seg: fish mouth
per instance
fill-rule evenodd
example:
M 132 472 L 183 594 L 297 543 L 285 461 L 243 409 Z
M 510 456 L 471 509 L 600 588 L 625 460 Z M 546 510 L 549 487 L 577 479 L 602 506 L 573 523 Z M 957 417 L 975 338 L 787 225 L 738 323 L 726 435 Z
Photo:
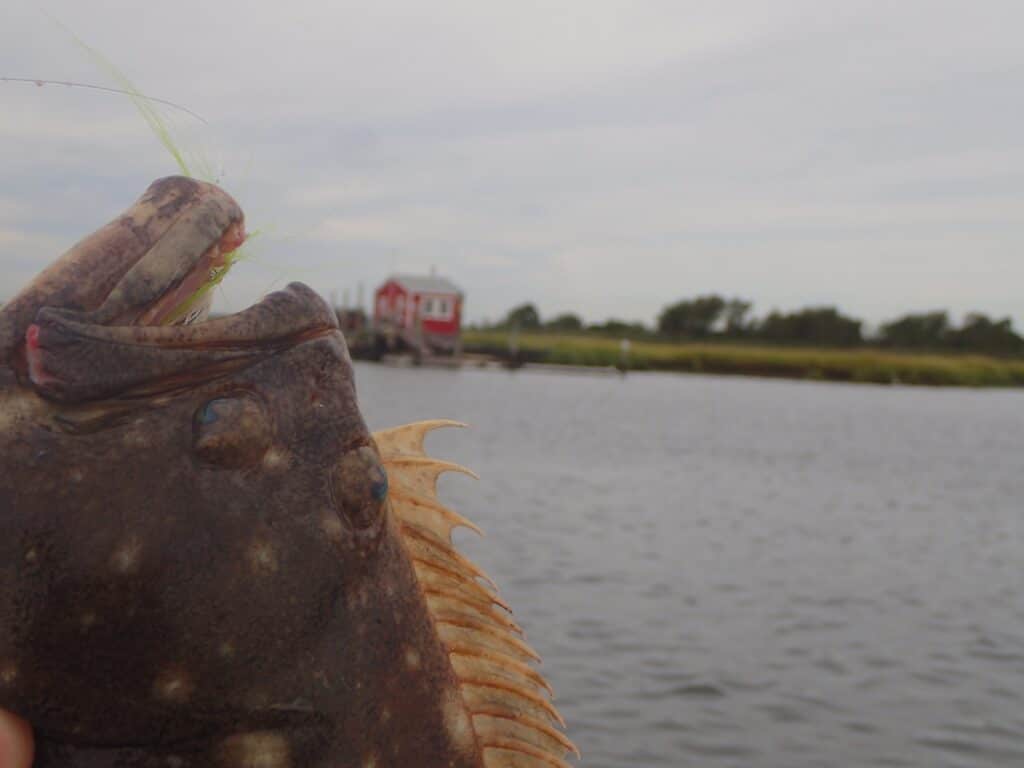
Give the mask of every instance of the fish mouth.
M 35 390 L 49 400 L 70 403 L 116 398 L 137 398 L 189 387 L 222 376 L 338 328 L 336 316 L 320 296 L 306 286 L 296 282 L 236 314 L 208 319 L 212 288 L 224 277 L 246 237 L 243 212 L 232 198 L 214 185 L 187 179 L 174 178 L 154 183 L 147 195 L 161 183 L 188 187 L 188 204 L 181 204 L 181 194 L 172 201 L 177 207 L 170 221 L 141 254 L 127 258 L 118 253 L 111 256 L 122 267 L 104 289 L 91 296 L 92 309 L 45 306 L 39 309 L 24 335 L 23 369 Z M 83 259 L 111 244 L 104 242 L 99 231 Z M 121 219 L 130 218 L 147 196 Z

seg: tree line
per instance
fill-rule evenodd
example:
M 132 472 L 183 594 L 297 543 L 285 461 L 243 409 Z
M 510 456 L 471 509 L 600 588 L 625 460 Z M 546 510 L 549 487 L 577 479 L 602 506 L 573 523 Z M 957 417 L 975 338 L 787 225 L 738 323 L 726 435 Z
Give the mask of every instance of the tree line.
M 612 319 L 596 324 L 585 324 L 576 313 L 561 313 L 545 321 L 533 303 L 525 303 L 511 309 L 504 319 L 490 328 L 571 333 L 593 333 L 638 339 L 655 338 L 683 341 L 743 341 L 837 347 L 875 346 L 924 351 L 958 351 L 1013 356 L 1024 355 L 1024 338 L 1017 334 L 1010 318 L 994 319 L 977 312 L 968 314 L 961 324 L 955 325 L 944 310 L 907 314 L 882 324 L 874 333 L 868 333 L 862 320 L 845 315 L 833 306 L 808 307 L 789 312 L 773 311 L 762 317 L 752 316 L 753 301 L 710 294 L 681 300 L 662 309 L 653 328 L 641 323 Z

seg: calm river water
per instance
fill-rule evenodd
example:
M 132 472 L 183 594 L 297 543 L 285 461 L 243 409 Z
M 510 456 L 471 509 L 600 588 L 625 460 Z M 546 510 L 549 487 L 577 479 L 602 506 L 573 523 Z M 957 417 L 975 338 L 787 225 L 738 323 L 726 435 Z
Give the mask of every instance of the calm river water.
M 446 475 L 441 496 L 486 529 L 487 538 L 459 537 L 469 553 L 495 577 L 541 656 L 572 735 L 590 767 L 681 766 L 764 768 L 887 766 L 1021 766 L 1024 754 L 1024 392 L 903 389 L 693 376 L 631 375 L 627 378 L 523 372 L 404 370 L 360 364 L 356 370 L 362 407 L 373 429 L 430 417 L 456 417 L 474 428 L 434 433 L 430 451 L 474 467 L 482 481 Z

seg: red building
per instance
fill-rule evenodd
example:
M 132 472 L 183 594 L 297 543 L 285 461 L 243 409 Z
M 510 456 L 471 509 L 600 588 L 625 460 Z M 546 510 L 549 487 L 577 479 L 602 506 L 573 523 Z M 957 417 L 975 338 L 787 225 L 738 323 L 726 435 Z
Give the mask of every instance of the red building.
M 436 276 L 395 275 L 390 277 L 374 292 L 374 327 L 385 332 L 394 332 L 411 347 L 429 352 L 453 352 L 459 347 L 463 298 L 461 290 L 449 280 Z

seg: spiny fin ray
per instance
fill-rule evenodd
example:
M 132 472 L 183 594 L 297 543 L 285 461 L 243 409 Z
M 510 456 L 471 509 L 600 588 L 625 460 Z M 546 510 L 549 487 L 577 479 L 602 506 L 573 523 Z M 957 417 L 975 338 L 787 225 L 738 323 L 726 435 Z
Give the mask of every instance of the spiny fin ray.
M 529 645 L 503 628 L 496 628 L 492 624 L 464 614 L 449 615 L 437 622 L 439 633 L 447 647 L 459 643 L 472 643 L 477 646 L 504 653 L 522 662 L 540 662 L 540 657 Z
M 453 427 L 466 428 L 466 424 L 457 421 L 444 419 L 437 419 L 418 422 L 375 432 L 373 436 L 381 454 L 425 456 L 423 445 L 426 435 L 434 429 L 446 427 Z
M 508 736 L 539 746 L 547 746 L 553 750 L 560 748 L 566 752 L 573 752 L 578 757 L 580 756 L 576 746 L 560 731 L 544 721 L 521 714 L 515 718 L 510 717 L 507 712 L 498 708 L 485 708 L 474 714 L 473 718 L 476 731 L 483 742 L 487 742 L 488 738 Z
M 394 486 L 388 494 L 394 505 L 401 507 L 403 523 L 426 531 L 447 542 L 451 542 L 451 531 L 457 527 L 465 527 L 482 536 L 482 530 L 472 522 L 430 497 L 420 495 L 409 489 L 402 487 L 400 478 L 396 481 L 392 479 L 393 471 L 389 472 L 389 483 Z
M 433 590 L 452 595 L 464 595 L 470 600 L 481 600 L 501 606 L 507 609 L 507 604 L 492 590 L 477 581 L 462 578 L 455 567 L 443 567 L 422 559 L 413 558 L 413 562 L 422 587 L 426 590 Z M 517 625 L 513 624 L 519 632 Z
M 553 697 L 553 689 L 538 672 L 527 664 L 500 652 L 461 643 L 447 647 L 454 664 L 456 660 L 469 672 L 475 675 L 487 676 L 497 680 L 503 680 L 531 691 L 539 689 Z
M 532 768 L 539 765 L 549 766 L 553 768 L 571 768 L 569 764 L 546 749 L 537 747 L 529 743 L 512 738 L 497 738 L 483 744 L 485 768 Z
M 458 682 L 463 704 L 470 716 L 485 768 L 570 768 L 564 756 L 579 751 L 561 731 L 565 724 L 551 700 L 551 686 L 531 664 L 540 661 L 536 652 L 519 637 L 523 633 L 488 575 L 454 548 L 452 529 L 464 526 L 480 533 L 476 525 L 441 503 L 437 497 L 437 478 L 450 470 L 476 477 L 474 473 L 459 465 L 430 458 L 423 449 L 425 438 L 434 428 L 466 426 L 451 420 L 430 420 L 376 432 L 373 436 L 388 476 L 390 505 L 436 630 Z
M 479 578 L 495 589 L 497 585 L 481 568 L 459 553 L 451 543 L 447 543 L 414 525 L 403 525 L 402 529 L 406 536 L 405 541 L 414 555 L 439 565 L 448 564 L 449 568 L 453 566 L 457 568 L 460 573 L 466 575 L 470 578 Z
M 527 689 L 523 687 L 486 677 L 463 677 L 461 681 L 464 699 L 469 703 L 470 712 L 475 712 L 479 706 L 502 707 L 512 715 L 523 713 L 542 719 L 546 718 L 564 728 L 564 720 L 548 699 L 539 693 Z
M 389 480 L 393 473 L 399 484 L 417 493 L 436 499 L 436 485 L 438 477 L 445 472 L 454 472 L 464 474 L 475 479 L 479 479 L 477 475 L 466 467 L 450 462 L 437 460 L 427 457 L 396 454 L 392 455 L 382 454 L 386 467 L 389 471 Z

